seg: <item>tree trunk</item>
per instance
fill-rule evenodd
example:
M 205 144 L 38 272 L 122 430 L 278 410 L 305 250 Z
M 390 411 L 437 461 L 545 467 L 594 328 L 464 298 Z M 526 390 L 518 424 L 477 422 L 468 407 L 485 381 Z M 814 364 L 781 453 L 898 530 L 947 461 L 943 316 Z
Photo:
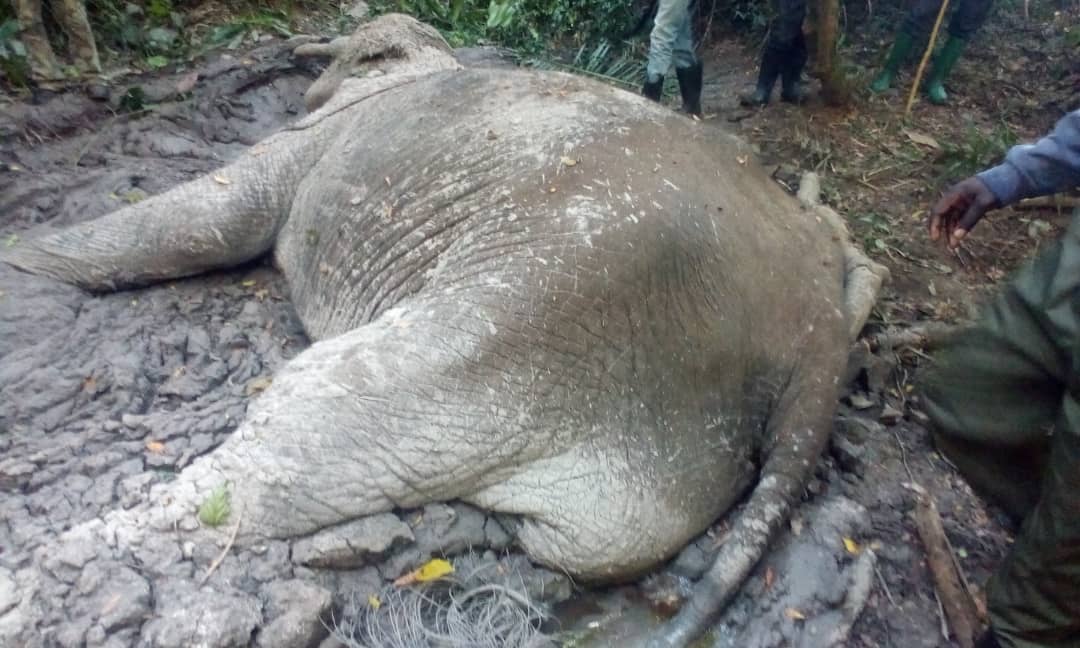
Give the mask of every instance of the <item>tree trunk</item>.
M 815 75 L 820 79 L 822 86 L 822 96 L 828 105 L 843 105 L 849 101 L 851 92 L 850 85 L 840 66 L 840 62 L 836 52 L 839 27 L 839 0 L 816 0 L 814 4 L 815 22 L 814 45 L 815 55 Z

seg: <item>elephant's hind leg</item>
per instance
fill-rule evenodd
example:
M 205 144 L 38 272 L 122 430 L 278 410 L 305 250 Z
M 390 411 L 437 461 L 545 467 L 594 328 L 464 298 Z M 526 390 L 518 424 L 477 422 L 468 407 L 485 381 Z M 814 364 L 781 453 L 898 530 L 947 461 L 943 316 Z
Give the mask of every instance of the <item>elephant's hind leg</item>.
M 525 433 L 529 400 L 514 397 L 515 386 L 482 354 L 486 334 L 467 330 L 476 319 L 470 314 L 446 315 L 446 310 L 415 305 L 390 310 L 374 322 L 334 338 L 319 342 L 296 357 L 274 377 L 273 383 L 250 407 L 244 423 L 220 448 L 191 465 L 174 484 L 173 500 L 185 503 L 189 516 L 199 496 L 228 483 L 235 510 L 243 510 L 246 534 L 286 538 L 313 532 L 324 527 L 370 514 L 465 497 L 551 449 L 539 435 Z

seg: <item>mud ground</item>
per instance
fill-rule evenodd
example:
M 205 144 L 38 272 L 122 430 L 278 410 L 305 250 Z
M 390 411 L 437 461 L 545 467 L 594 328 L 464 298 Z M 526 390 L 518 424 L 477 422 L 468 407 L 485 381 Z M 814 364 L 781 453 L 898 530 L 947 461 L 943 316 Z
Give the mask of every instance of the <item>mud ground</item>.
M 353 592 L 374 591 L 429 557 L 483 548 L 521 573 L 531 594 L 559 604 L 547 628 L 566 645 L 624 645 L 676 607 L 725 534 L 722 521 L 664 570 L 640 583 L 598 591 L 578 589 L 563 576 L 523 565 L 503 524 L 459 504 L 401 512 L 304 542 L 274 543 L 230 553 L 202 584 L 223 543 L 185 546 L 165 543 L 118 557 L 96 545 L 95 519 L 145 501 L 151 485 L 165 481 L 228 436 L 275 369 L 308 345 L 280 276 L 264 262 L 243 268 L 130 292 L 95 296 L 0 268 L 0 645 L 22 646 L 337 645 L 323 625 Z M 1009 534 L 929 445 L 911 386 L 910 355 L 854 355 L 851 386 L 837 417 L 835 439 L 790 526 L 703 646 L 947 646 L 938 605 L 909 513 L 914 499 L 904 485 L 916 481 L 932 491 L 969 580 L 981 584 L 1007 548 Z M 0 246 L 44 229 L 89 219 L 214 169 L 303 111 L 301 95 L 317 72 L 291 60 L 281 42 L 200 64 L 196 81 L 188 73 L 125 80 L 144 89 L 145 110 L 122 111 L 123 86 L 105 103 L 71 92 L 7 104 L 0 121 Z M 711 67 L 706 103 L 723 106 L 744 85 L 753 60 L 737 45 L 720 43 Z M 703 127 L 738 128 L 741 119 L 708 119 Z M 90 529 L 73 541 L 57 544 L 56 537 L 72 529 Z

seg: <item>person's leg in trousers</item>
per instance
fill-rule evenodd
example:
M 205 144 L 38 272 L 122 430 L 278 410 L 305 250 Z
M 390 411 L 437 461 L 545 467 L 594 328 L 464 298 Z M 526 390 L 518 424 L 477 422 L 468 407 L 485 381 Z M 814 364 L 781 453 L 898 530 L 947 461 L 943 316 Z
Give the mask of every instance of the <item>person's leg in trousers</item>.
M 59 79 L 63 76 L 49 41 L 44 25 L 42 14 L 42 0 L 15 0 L 15 7 L 21 32 L 20 37 L 27 50 L 31 78 L 36 81 L 47 81 Z
M 893 45 L 881 72 L 875 78 L 870 87 L 872 92 L 881 93 L 890 89 L 901 66 L 905 63 L 913 48 L 918 36 L 929 34 L 941 5 L 941 0 L 916 0 L 907 14 L 896 34 Z
M 650 47 L 646 69 L 646 76 L 642 91 L 644 96 L 657 101 L 661 99 L 664 78 L 672 65 L 676 41 L 689 13 L 688 9 L 690 0 L 660 0 L 650 38 Z
M 791 92 L 799 90 L 796 86 L 806 60 L 805 41 L 802 36 L 802 28 L 806 7 L 805 0 L 774 0 L 777 16 L 770 28 L 770 33 L 762 55 L 757 83 L 754 91 L 740 98 L 740 103 L 747 106 L 760 106 L 768 104 L 776 80 L 783 76 L 788 92 L 783 95 L 784 101 L 797 99 Z M 799 48 L 800 42 L 804 50 L 800 53 Z
M 1075 646 L 1080 638 L 1080 408 L 1075 399 L 1080 387 L 1080 219 L 1076 218 L 1066 235 L 1021 272 L 996 298 L 973 329 L 959 335 L 935 358 L 935 366 L 925 383 L 925 401 L 941 451 L 953 461 L 976 490 L 996 500 L 1024 524 L 1011 551 L 988 585 L 988 605 L 995 638 L 1005 648 Z M 1053 437 L 1046 433 L 1053 422 Z
M 946 104 L 948 97 L 944 86 L 944 82 L 960 58 L 970 39 L 986 20 L 991 6 L 991 0 L 959 0 L 951 18 L 948 30 L 949 36 L 935 59 L 933 67 L 927 80 L 926 93 L 932 102 L 939 105 Z
M 702 114 L 701 97 L 703 82 L 703 67 L 694 50 L 692 26 L 692 17 L 687 11 L 673 48 L 673 57 L 683 103 L 683 111 L 691 115 L 699 116 Z
M 68 36 L 69 42 L 69 51 L 75 66 L 81 73 L 100 73 L 101 69 L 97 47 L 88 20 L 83 0 L 60 0 L 53 2 L 54 12 L 57 22 Z

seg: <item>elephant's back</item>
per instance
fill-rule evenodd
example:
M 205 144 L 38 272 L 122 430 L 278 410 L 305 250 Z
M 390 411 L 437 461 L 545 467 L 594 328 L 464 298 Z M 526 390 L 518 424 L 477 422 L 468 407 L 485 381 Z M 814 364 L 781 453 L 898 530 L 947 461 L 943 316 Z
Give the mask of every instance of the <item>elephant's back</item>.
M 760 273 L 797 272 L 798 260 L 781 253 L 792 237 L 804 252 L 815 246 L 824 254 L 812 225 L 794 220 L 794 200 L 784 195 L 757 165 L 742 141 L 618 88 L 572 75 L 539 71 L 478 69 L 442 72 L 410 80 L 338 110 L 349 110 L 341 135 L 302 184 L 278 244 L 277 257 L 291 284 L 299 313 L 314 338 L 337 334 L 369 321 L 407 297 L 432 288 L 458 284 L 489 270 L 523 256 L 544 263 L 576 259 L 590 270 L 611 270 L 630 251 L 638 262 L 650 263 L 650 256 L 681 251 L 715 259 L 730 285 L 760 281 Z

